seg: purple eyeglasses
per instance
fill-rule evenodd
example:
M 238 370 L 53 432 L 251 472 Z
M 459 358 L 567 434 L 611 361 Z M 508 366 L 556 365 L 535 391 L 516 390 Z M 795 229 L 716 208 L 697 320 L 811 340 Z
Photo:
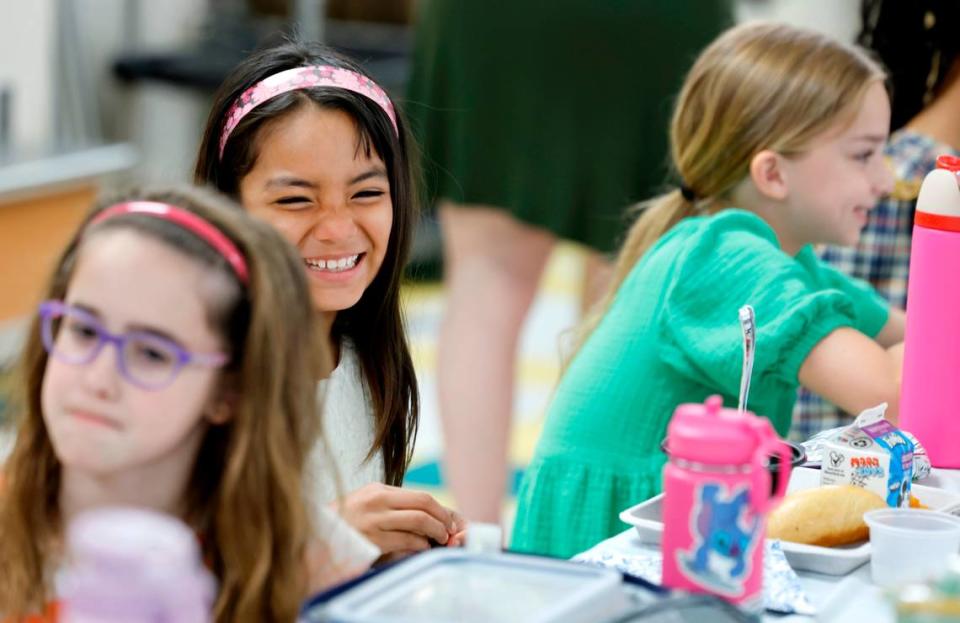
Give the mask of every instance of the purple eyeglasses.
M 209 367 L 220 367 L 228 361 L 228 357 L 221 353 L 200 354 L 187 351 L 171 340 L 146 331 L 131 331 L 118 335 L 107 331 L 96 317 L 81 309 L 57 300 L 49 300 L 40 304 L 41 332 L 43 343 L 47 352 L 58 360 L 71 365 L 86 365 L 96 358 L 106 343 L 112 343 L 118 350 L 117 366 L 123 377 L 132 384 L 145 390 L 158 390 L 170 384 L 182 368 L 188 364 Z

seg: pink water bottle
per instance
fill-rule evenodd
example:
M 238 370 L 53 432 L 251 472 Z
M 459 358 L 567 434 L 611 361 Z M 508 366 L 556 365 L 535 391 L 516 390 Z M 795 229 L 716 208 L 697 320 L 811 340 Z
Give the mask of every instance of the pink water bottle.
M 756 612 L 762 609 L 763 554 L 767 512 L 784 494 L 790 475 L 791 448 L 777 436 L 768 420 L 750 413 L 723 408 L 720 396 L 712 396 L 703 404 L 684 404 L 677 407 L 669 424 L 666 445 L 669 461 L 664 469 L 663 534 L 663 585 L 692 592 L 716 594 L 748 611 Z M 776 489 L 772 491 L 771 476 L 768 466 L 770 456 L 778 456 L 780 469 Z
M 67 565 L 58 583 L 58 592 L 62 601 L 62 623 L 210 623 L 215 587 L 212 577 L 202 564 L 196 535 L 184 524 L 175 518 L 150 511 L 127 508 L 108 508 L 83 513 L 70 523 L 67 532 Z
M 960 159 L 950 156 L 939 156 L 936 167 L 923 181 L 917 201 L 910 260 L 904 359 L 903 363 L 899 426 L 914 434 L 926 448 L 933 467 L 960 468 L 960 317 L 960 190 L 957 179 L 960 168 Z

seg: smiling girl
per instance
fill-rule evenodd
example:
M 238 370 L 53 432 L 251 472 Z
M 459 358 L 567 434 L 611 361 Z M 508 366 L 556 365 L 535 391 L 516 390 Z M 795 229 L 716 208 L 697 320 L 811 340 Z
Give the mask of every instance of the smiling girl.
M 454 544 L 463 528 L 462 520 L 427 494 L 400 488 L 413 448 L 419 413 L 419 395 L 402 319 L 399 288 L 417 213 L 413 150 L 404 119 L 386 93 L 355 64 L 319 45 L 292 42 L 254 54 L 234 69 L 217 92 L 198 155 L 195 178 L 236 197 L 247 210 L 273 225 L 299 250 L 313 300 L 315 325 L 330 354 L 319 373 L 320 386 L 325 388 L 324 431 L 347 493 L 340 502 L 342 515 L 387 554 L 421 550 L 433 543 Z M 316 498 L 325 503 L 336 497 L 336 487 L 324 474 L 316 488 Z
M 513 546 L 528 551 L 568 557 L 624 528 L 617 513 L 660 492 L 664 454 L 658 449 L 673 411 L 680 403 L 701 402 L 711 394 L 721 394 L 726 405 L 737 405 L 742 361 L 738 308 L 752 304 L 756 314 L 756 347 L 749 409 L 769 418 L 781 436 L 788 432 L 798 384 L 809 387 L 853 413 L 886 401 L 889 416 L 896 418 L 904 319 L 867 286 L 820 263 L 811 246 L 820 243 L 855 244 L 872 206 L 892 188 L 892 177 L 881 156 L 889 128 L 890 109 L 882 71 L 860 51 L 821 35 L 783 25 L 754 23 L 732 28 L 709 46 L 694 64 L 679 95 L 671 127 L 672 160 L 682 186 L 647 203 L 620 252 L 614 286 L 601 317 L 591 326 L 556 390 L 535 455 L 521 485 Z

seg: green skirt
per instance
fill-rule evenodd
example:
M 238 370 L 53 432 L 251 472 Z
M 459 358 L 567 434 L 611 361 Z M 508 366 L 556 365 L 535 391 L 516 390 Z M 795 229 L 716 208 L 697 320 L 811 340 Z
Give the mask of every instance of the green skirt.
M 423 149 L 428 198 L 504 208 L 523 221 L 604 252 L 615 249 L 627 225 L 626 207 L 661 191 L 668 179 L 668 128 L 673 100 L 695 56 L 733 19 L 727 0 L 423 0 L 418 7 L 413 71 L 404 108 Z
M 628 528 L 618 517 L 620 512 L 660 493 L 662 489 L 662 469 L 666 458 L 661 454 L 639 457 L 631 463 L 620 465 L 603 460 L 592 461 L 574 451 L 546 457 L 535 457 L 525 472 L 517 497 L 517 511 L 511 538 L 511 550 L 563 558 L 569 558 Z

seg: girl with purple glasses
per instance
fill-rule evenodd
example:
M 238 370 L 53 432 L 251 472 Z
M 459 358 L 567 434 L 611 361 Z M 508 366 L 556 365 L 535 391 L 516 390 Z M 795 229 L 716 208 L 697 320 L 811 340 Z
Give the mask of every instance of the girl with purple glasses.
M 212 615 L 215 621 L 292 621 L 308 593 L 363 567 L 377 555 L 376 548 L 332 518 L 315 516 L 303 497 L 306 457 L 318 439 L 314 383 L 318 352 L 311 328 L 312 313 L 300 260 L 273 229 L 255 221 L 212 193 L 193 189 L 174 192 L 144 193 L 101 204 L 78 230 L 60 258 L 27 339 L 23 359 L 24 394 L 13 451 L 4 466 L 0 494 L 0 616 L 20 620 L 27 615 L 56 616 L 55 572 L 62 564 L 64 526 L 84 510 L 107 506 L 134 506 L 174 514 L 196 531 L 207 563 L 220 584 Z M 340 528 L 337 543 L 321 538 L 326 528 Z
M 238 200 L 248 211 L 272 224 L 298 249 L 313 299 L 316 328 L 327 352 L 317 379 L 326 396 L 323 414 L 324 430 L 346 495 L 339 502 L 340 513 L 388 556 L 461 542 L 463 521 L 427 494 L 400 488 L 413 450 L 419 414 L 418 387 L 402 320 L 399 290 L 418 207 L 413 143 L 404 120 L 387 94 L 353 62 L 317 44 L 290 42 L 256 53 L 238 65 L 219 88 L 207 122 L 195 170 L 195 182 L 212 185 Z M 336 484 L 321 470 L 312 494 L 323 505 L 337 498 Z

